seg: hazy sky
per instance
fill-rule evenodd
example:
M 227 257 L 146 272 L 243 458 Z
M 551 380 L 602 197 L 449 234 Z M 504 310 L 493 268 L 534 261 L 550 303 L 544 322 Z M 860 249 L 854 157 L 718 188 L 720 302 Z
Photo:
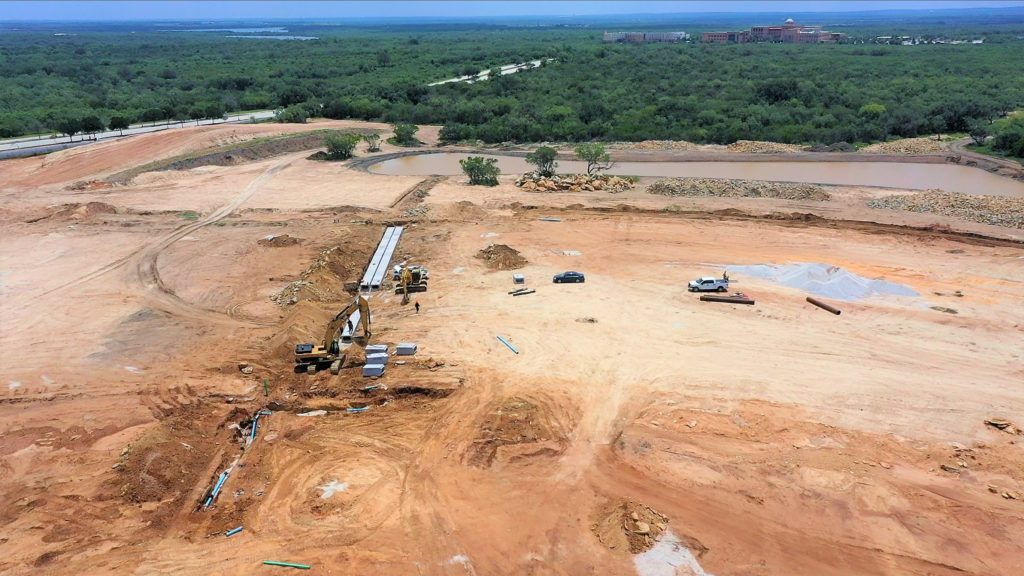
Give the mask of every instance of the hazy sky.
M 549 1 L 392 1 L 323 2 L 295 1 L 290 2 L 248 1 L 221 2 L 210 1 L 13 1 L 0 1 L 0 20 L 88 20 L 209 19 L 272 18 L 415 17 L 544 16 L 559 16 L 612 14 L 711 12 L 830 12 L 898 9 L 926 9 L 1024 6 L 1024 0 L 868 1 L 858 0 L 806 1 L 789 0 L 775 1 Z

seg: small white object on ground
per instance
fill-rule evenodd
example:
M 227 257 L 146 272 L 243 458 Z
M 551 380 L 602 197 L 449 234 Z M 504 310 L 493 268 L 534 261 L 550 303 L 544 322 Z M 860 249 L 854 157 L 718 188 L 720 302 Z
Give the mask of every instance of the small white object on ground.
M 324 410 L 313 410 L 313 411 L 297 414 L 295 415 L 301 417 L 312 417 L 326 415 L 328 411 Z
M 344 492 L 348 489 L 348 484 L 335 480 L 331 480 L 324 485 L 319 487 L 321 491 L 320 499 L 329 499 L 337 492 Z
M 693 553 L 670 531 L 666 531 L 658 542 L 651 548 L 645 552 L 634 556 L 634 566 L 639 576 L 674 576 L 681 574 L 696 576 L 713 576 L 702 568 Z

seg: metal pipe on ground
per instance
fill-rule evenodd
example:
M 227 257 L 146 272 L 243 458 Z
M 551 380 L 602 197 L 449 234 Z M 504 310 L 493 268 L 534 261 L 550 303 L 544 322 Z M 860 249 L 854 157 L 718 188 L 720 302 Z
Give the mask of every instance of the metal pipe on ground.
M 810 303 L 831 313 L 835 315 L 840 315 L 842 311 L 826 303 L 816 299 L 812 297 L 807 297 L 806 300 Z
M 265 565 L 287 567 L 300 569 L 304 570 L 308 570 L 312 567 L 309 565 L 287 562 L 276 561 L 268 560 L 264 560 L 263 563 Z
M 754 300 L 743 297 L 730 296 L 700 295 L 700 301 L 726 303 L 752 305 L 756 304 Z
M 497 339 L 506 346 L 509 350 L 518 355 L 519 351 L 507 340 L 501 336 L 496 336 Z

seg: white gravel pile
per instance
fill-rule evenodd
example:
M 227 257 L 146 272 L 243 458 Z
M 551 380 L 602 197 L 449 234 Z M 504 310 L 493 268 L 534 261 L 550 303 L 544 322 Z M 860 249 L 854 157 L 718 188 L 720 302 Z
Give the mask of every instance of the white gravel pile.
M 918 296 L 918 293 L 909 287 L 879 279 L 868 279 L 838 267 L 817 263 L 795 263 L 783 265 L 762 265 L 728 266 L 727 270 L 730 275 L 746 275 L 771 281 L 786 286 L 824 297 L 838 300 L 851 301 L 874 296 Z

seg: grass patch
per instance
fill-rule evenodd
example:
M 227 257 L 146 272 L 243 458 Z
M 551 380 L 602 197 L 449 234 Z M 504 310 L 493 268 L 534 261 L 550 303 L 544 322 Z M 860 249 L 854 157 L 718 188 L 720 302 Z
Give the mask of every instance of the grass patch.
M 995 149 L 989 144 L 980 145 L 974 144 L 968 144 L 965 148 L 970 151 L 981 154 L 998 158 L 1010 160 L 1018 162 L 1024 162 L 1024 158 L 1011 155 Z
M 190 210 L 177 213 L 176 216 L 183 219 L 193 221 L 198 220 L 200 215 L 198 212 Z
M 389 144 L 401 147 L 410 148 L 415 148 L 423 146 L 424 143 L 422 141 L 416 140 L 415 143 L 407 144 L 400 143 L 395 137 L 390 137 L 385 141 Z

